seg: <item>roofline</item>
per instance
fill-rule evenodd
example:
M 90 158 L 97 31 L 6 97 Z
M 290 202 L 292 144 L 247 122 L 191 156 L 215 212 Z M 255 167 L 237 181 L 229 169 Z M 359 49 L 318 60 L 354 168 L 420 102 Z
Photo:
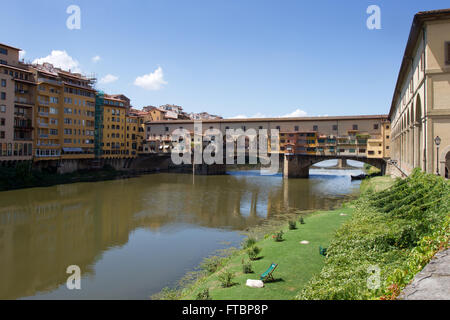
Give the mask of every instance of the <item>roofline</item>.
M 415 14 L 410 31 L 406 47 L 404 53 L 395 88 L 388 117 L 391 119 L 393 111 L 395 107 L 395 103 L 398 96 L 401 91 L 401 85 L 406 75 L 409 70 L 409 65 L 412 58 L 413 51 L 416 45 L 421 31 L 425 22 L 428 21 L 450 19 L 450 9 L 442 9 L 440 10 L 422 11 Z
M 388 115 L 384 115 L 366 115 L 344 116 L 318 117 L 304 117 L 282 118 L 251 118 L 229 119 L 223 119 L 201 120 L 174 120 L 152 121 L 148 121 L 144 123 L 149 124 L 172 124 L 193 123 L 199 121 L 206 123 L 222 123 L 245 122 L 278 122 L 301 121 L 322 121 L 345 120 L 351 120 L 374 119 L 388 120 Z
M 20 51 L 22 51 L 22 49 L 8 45 L 4 44 L 5 43 L 0 43 L 0 45 L 8 48 Z

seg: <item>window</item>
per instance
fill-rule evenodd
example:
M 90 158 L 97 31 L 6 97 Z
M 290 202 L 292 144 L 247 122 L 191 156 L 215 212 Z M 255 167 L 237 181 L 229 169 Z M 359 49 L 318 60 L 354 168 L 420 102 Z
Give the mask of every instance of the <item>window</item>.
M 1 92 L 0 98 L 2 99 L 0 100 L 6 100 L 6 93 L 5 92 Z
M 318 125 L 314 125 L 313 127 L 313 131 L 318 131 Z
M 354 129 L 352 130 L 358 130 L 358 125 L 354 124 L 352 128 Z
M 299 126 L 295 126 L 294 129 L 294 131 L 299 131 Z
M 1 87 L 6 87 L 6 81 L 7 80 L 3 79 L 1 81 Z
M 424 51 L 421 55 L 420 64 L 420 70 L 423 71 L 424 71 L 424 57 L 425 55 Z
M 5 111 L 6 113 L 6 105 L 0 105 L 0 112 L 4 113 Z
M 378 124 L 374 124 L 373 128 L 375 129 L 373 130 L 378 130 L 379 129 L 379 125 Z
M 332 128 L 332 130 L 337 131 L 338 129 L 338 125 L 333 125 Z
M 0 124 L 1 126 L 5 126 L 5 118 L 1 118 L 0 120 Z
M 0 131 L 0 139 L 5 139 L 5 131 Z
M 7 55 L 8 53 L 7 49 L 5 48 L 0 48 L 0 53 L 4 55 Z
M 450 42 L 446 42 L 445 45 L 445 50 L 446 50 L 445 54 L 446 64 L 449 65 L 450 65 Z

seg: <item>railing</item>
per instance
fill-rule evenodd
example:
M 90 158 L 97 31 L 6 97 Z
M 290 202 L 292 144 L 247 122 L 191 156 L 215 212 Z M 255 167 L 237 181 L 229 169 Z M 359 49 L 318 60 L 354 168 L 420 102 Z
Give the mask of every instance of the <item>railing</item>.
M 50 136 L 47 134 L 39 134 L 39 137 L 42 138 L 47 138 Z
M 47 116 L 50 114 L 47 112 L 39 112 L 39 115 L 42 116 Z
M 54 157 L 59 157 L 60 155 L 61 154 L 51 155 L 41 155 L 35 154 L 35 157 L 39 158 Z
M 62 83 L 61 81 L 51 80 L 53 79 L 42 78 L 38 78 L 38 80 L 36 81 L 40 82 L 44 82 L 52 84 L 61 85 Z
M 59 147 L 60 145 L 61 144 L 46 143 L 37 143 L 36 146 L 52 147 Z
M 29 101 L 28 99 L 16 97 L 14 101 L 16 102 L 14 103 L 25 104 L 30 105 L 34 105 L 34 102 Z

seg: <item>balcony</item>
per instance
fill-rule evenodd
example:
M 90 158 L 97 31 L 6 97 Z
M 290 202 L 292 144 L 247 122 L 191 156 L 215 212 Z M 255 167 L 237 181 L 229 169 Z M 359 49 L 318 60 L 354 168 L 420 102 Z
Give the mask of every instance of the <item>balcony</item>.
M 38 112 L 39 116 L 49 116 L 49 113 L 47 112 L 39 112 L 39 114 Z
M 40 122 L 42 123 L 38 123 L 39 128 L 40 127 L 44 127 L 46 128 L 50 125 L 47 123 Z
M 17 129 L 27 130 L 31 130 L 33 129 L 32 125 L 32 121 L 30 120 L 18 120 L 16 119 L 14 123 L 14 128 Z
M 39 134 L 39 138 L 49 138 L 49 135 L 47 134 Z
M 47 106 L 49 105 L 49 101 L 39 100 L 38 99 L 38 104 L 42 105 Z
M 24 98 L 16 97 L 14 101 L 15 101 L 16 105 L 17 104 L 28 106 L 34 106 L 34 102 L 33 102 L 29 100 Z
M 43 147 L 59 147 L 60 145 L 61 144 L 49 143 L 37 143 L 36 146 Z
M 50 79 L 46 78 L 38 78 L 37 82 L 43 82 L 56 85 L 62 85 L 62 82 L 60 81 Z

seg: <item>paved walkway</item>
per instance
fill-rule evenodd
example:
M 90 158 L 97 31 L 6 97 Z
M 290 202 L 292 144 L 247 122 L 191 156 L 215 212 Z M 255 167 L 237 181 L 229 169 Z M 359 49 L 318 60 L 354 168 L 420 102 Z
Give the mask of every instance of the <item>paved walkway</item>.
M 412 283 L 407 286 L 399 297 L 399 299 L 406 300 L 450 300 L 450 249 L 437 253 L 425 268 L 416 275 Z

